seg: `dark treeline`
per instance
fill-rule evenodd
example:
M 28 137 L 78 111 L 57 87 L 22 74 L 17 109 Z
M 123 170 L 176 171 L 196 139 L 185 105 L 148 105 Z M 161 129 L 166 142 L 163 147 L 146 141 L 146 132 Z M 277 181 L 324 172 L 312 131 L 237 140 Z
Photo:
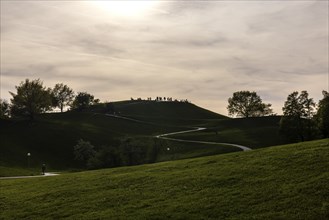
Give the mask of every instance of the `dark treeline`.
M 16 86 L 16 93 L 12 92 L 8 92 L 12 95 L 11 103 L 9 103 L 5 100 L 1 100 L 0 116 L 1 118 L 18 117 L 28 117 L 33 121 L 38 114 L 51 111 L 55 108 L 59 108 L 62 113 L 66 107 L 71 110 L 80 111 L 87 108 L 91 105 L 99 103 L 101 101 L 99 99 L 95 99 L 94 96 L 86 92 L 80 92 L 76 93 L 68 86 L 61 83 L 56 84 L 53 88 L 47 88 L 43 86 L 43 82 L 39 79 L 33 80 L 26 79 L 25 81 L 21 82 L 19 86 Z
M 157 144 L 155 140 L 153 144 L 145 144 L 145 141 L 151 141 L 151 139 L 145 140 L 146 139 L 130 138 L 124 138 L 109 146 L 110 145 L 95 146 L 88 141 L 84 141 L 83 139 L 78 140 L 77 144 L 75 145 L 73 149 L 75 160 L 80 163 L 80 166 L 89 169 L 95 169 L 115 167 L 124 166 L 129 166 L 149 163 L 153 163 L 157 161 L 157 157 L 161 148 Z
M 62 113 L 66 109 L 76 111 L 81 111 L 88 108 L 90 106 L 100 103 L 100 100 L 95 98 L 93 95 L 86 92 L 79 92 L 75 93 L 70 87 L 62 83 L 58 83 L 52 88 L 47 88 L 43 86 L 43 83 L 40 79 L 32 80 L 27 79 L 16 86 L 16 93 L 9 92 L 12 97 L 9 102 L 5 100 L 0 100 L 0 118 L 21 117 L 29 117 L 32 121 L 39 114 L 52 111 L 58 107 Z M 190 101 L 186 99 L 174 99 L 171 97 L 161 97 L 159 96 L 153 99 L 149 97 L 145 100 L 149 101 L 164 102 L 181 102 L 190 103 Z M 113 106 L 107 102 L 106 108 L 108 108 L 110 112 L 113 112 Z M 137 100 L 144 100 L 141 98 L 136 98 L 138 99 L 131 98 L 132 101 Z
M 284 136 L 291 142 L 295 142 L 308 140 L 312 140 L 318 138 L 325 138 L 329 137 L 329 94 L 327 91 L 323 91 L 323 98 L 316 104 L 312 97 L 310 99 L 307 91 L 303 91 L 300 93 L 296 91 L 288 95 L 287 99 L 284 103 L 283 109 L 283 115 L 280 121 L 280 133 Z M 259 117 L 263 116 L 274 115 L 270 104 L 265 104 L 256 92 L 244 91 L 234 92 L 233 96 L 227 100 L 229 104 L 227 108 L 230 115 L 241 117 Z
M 70 87 L 61 83 L 56 84 L 53 88 L 47 88 L 43 86 L 43 82 L 38 79 L 33 81 L 27 79 L 16 86 L 16 93 L 10 92 L 12 96 L 11 104 L 4 100 L 0 100 L 0 118 L 28 117 L 30 120 L 34 120 L 37 115 L 43 113 L 50 111 L 55 108 L 59 108 L 62 113 L 66 109 L 72 111 L 82 111 L 93 105 L 97 104 L 101 101 L 87 92 L 79 92 L 75 93 Z M 282 106 L 283 114 L 280 121 L 280 133 L 284 136 L 291 142 L 303 141 L 329 137 L 329 93 L 323 90 L 323 98 L 317 103 L 310 97 L 307 91 L 298 92 L 296 91 L 288 95 L 287 99 Z M 73 150 L 77 161 L 87 168 L 91 169 L 148 163 L 155 162 L 158 154 L 156 146 L 151 148 L 146 147 L 145 142 L 129 137 L 107 146 L 99 146 L 95 147 L 87 141 L 79 140 Z M 234 92 L 232 97 L 228 99 L 228 108 L 229 115 L 248 118 L 275 115 L 269 103 L 264 103 L 260 97 L 256 92 L 244 91 Z M 179 100 L 168 97 L 157 97 L 153 100 L 150 96 L 146 101 L 167 102 L 189 102 L 187 99 Z M 105 113 L 109 113 L 116 114 L 113 103 L 103 103 L 102 108 Z M 134 99 L 130 100 L 143 100 L 140 98 Z
M 11 103 L 9 103 L 5 100 L 0 100 L 0 118 L 19 117 L 28 117 L 32 120 L 39 114 L 59 108 L 62 113 L 65 108 L 75 111 L 81 111 L 92 105 L 99 103 L 101 101 L 90 94 L 86 92 L 80 92 L 76 93 L 68 86 L 61 83 L 56 84 L 53 88 L 47 88 L 43 86 L 43 82 L 40 79 L 34 80 L 27 79 L 16 86 L 16 93 L 10 92 L 12 96 Z M 310 140 L 316 138 L 321 134 L 322 137 L 329 137 L 329 100 L 327 91 L 323 91 L 323 99 L 316 104 L 314 100 L 310 98 L 307 91 L 302 91 L 300 94 L 296 91 L 288 95 L 287 99 L 284 103 L 283 109 L 283 115 L 280 124 L 280 130 L 282 134 L 292 141 L 301 141 Z M 256 92 L 244 91 L 234 92 L 232 97 L 228 99 L 228 111 L 230 116 L 247 117 L 260 117 L 270 115 L 275 115 L 269 103 L 264 103 L 260 97 Z M 161 97 L 159 96 L 153 99 L 149 96 L 146 100 L 151 101 L 164 102 L 190 102 L 186 99 L 178 100 L 171 97 Z M 105 103 L 105 110 L 111 113 L 115 113 L 113 104 Z M 135 100 L 142 100 L 140 97 Z

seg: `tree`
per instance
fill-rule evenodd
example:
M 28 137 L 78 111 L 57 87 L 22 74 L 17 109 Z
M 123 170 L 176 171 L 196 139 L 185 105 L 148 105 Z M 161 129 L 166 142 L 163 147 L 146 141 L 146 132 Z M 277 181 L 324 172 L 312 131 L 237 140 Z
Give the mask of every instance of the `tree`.
M 99 150 L 96 152 L 95 156 L 89 159 L 87 165 L 89 169 L 97 169 L 102 168 L 117 167 L 123 164 L 121 152 L 117 149 L 117 148 L 109 146 L 101 146 Z
M 319 128 L 322 133 L 323 137 L 325 138 L 329 137 L 329 92 L 325 91 L 323 91 L 323 99 L 319 101 L 318 110 L 317 114 L 316 115 L 317 123 Z
M 56 101 L 56 106 L 60 108 L 61 110 L 62 113 L 63 111 L 64 106 L 69 105 L 71 104 L 74 98 L 74 93 L 72 89 L 62 83 L 58 84 L 57 83 L 52 91 L 52 93 Z
M 305 118 L 310 119 L 314 116 L 315 108 L 315 103 L 312 98 L 308 98 L 309 95 L 307 91 L 302 91 L 300 95 L 298 96 L 299 93 L 296 91 L 288 95 L 287 99 L 284 104 L 284 107 L 282 108 L 284 116 L 295 116 L 299 118 Z
M 78 110 L 82 110 L 88 107 L 93 104 L 94 104 L 94 96 L 86 92 L 79 92 L 77 96 L 75 96 L 75 98 L 72 104 L 72 108 Z
M 0 118 L 9 118 L 10 112 L 10 107 L 9 103 L 5 100 L 0 99 Z
M 269 115 L 273 113 L 273 110 L 269 107 L 271 107 L 271 104 L 267 104 L 263 103 L 261 98 L 258 96 L 256 92 L 244 91 L 241 91 L 233 93 L 233 97 L 228 99 L 229 104 L 227 108 L 229 112 L 229 115 L 234 115 L 248 118 L 249 117 L 257 117 Z
M 75 160 L 80 161 L 84 163 L 85 166 L 89 160 L 95 156 L 96 152 L 94 148 L 95 148 L 91 143 L 82 139 L 79 139 L 77 145 L 74 146 L 74 152 Z
M 298 140 L 303 141 L 306 139 L 311 139 L 313 135 L 314 127 L 314 123 L 312 119 L 314 115 L 315 109 L 315 103 L 312 98 L 309 98 L 307 91 L 302 91 L 300 94 L 296 91 L 288 95 L 283 108 L 282 108 L 284 116 L 280 119 L 280 129 L 281 133 L 283 133 L 289 138 L 294 141 Z
M 17 90 L 17 94 L 10 92 L 13 97 L 11 100 L 12 104 L 11 113 L 14 115 L 18 115 L 29 116 L 32 121 L 35 117 L 35 115 L 39 114 L 51 109 L 52 103 L 51 99 L 51 95 L 48 88 L 43 87 L 43 83 L 40 79 L 29 81 L 31 80 L 27 79 L 25 81 L 20 83 L 20 85 L 15 87 Z

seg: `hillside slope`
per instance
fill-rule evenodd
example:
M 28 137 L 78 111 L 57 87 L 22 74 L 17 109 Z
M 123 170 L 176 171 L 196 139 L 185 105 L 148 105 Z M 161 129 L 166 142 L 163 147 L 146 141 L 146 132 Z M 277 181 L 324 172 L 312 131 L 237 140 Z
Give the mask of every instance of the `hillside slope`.
M 126 101 L 112 102 L 112 109 L 115 113 L 115 114 L 131 118 L 137 119 L 137 120 L 166 125 L 175 126 L 185 127 L 193 125 L 203 124 L 208 121 L 227 119 L 228 117 L 219 114 L 200 107 L 195 105 L 191 103 L 181 102 L 162 102 L 139 100 L 132 101 Z M 103 113 L 107 111 L 106 104 L 101 104 L 93 106 L 89 111 Z
M 33 167 L 39 167 L 43 163 L 47 163 L 49 168 L 58 169 L 63 169 L 81 167 L 78 162 L 74 162 L 73 147 L 80 138 L 90 142 L 96 147 L 105 146 L 110 146 L 119 147 L 121 140 L 129 138 L 136 140 L 138 147 L 142 147 L 146 154 L 152 154 L 152 147 L 164 148 L 163 142 L 155 143 L 153 136 L 159 134 L 182 130 L 188 127 L 183 121 L 188 122 L 194 118 L 221 118 L 222 116 L 188 103 L 172 102 L 122 101 L 114 103 L 117 112 L 128 114 L 142 114 L 145 116 L 153 116 L 157 115 L 161 118 L 170 118 L 176 121 L 176 124 L 162 124 L 161 119 L 157 119 L 143 123 L 134 121 L 126 120 L 105 115 L 107 107 L 103 104 L 96 105 L 82 112 L 71 112 L 44 114 L 39 116 L 36 121 L 32 122 L 25 120 L 0 120 L 0 137 L 1 143 L 0 166 L 9 167 L 27 168 L 27 152 L 31 153 L 29 164 Z M 180 144 L 179 156 L 174 159 L 184 158 L 192 156 L 212 154 L 222 152 L 214 148 L 210 149 L 206 152 L 197 153 L 193 149 L 198 148 L 198 152 L 203 146 L 190 147 L 193 152 L 187 147 Z M 163 160 L 166 158 L 159 156 L 159 160 Z M 167 160 L 174 158 L 166 156 Z M 145 161 L 151 160 L 146 157 Z M 236 150 L 232 149 L 228 152 Z
M 26 166 L 26 156 L 27 152 L 31 152 L 31 165 L 39 166 L 44 161 L 55 168 L 75 167 L 73 152 L 73 147 L 77 142 L 81 138 L 92 143 L 93 145 L 98 146 L 104 145 L 109 146 L 118 146 L 120 138 L 128 137 L 151 136 L 155 134 L 179 130 L 178 128 L 175 128 L 151 124 L 134 122 L 111 117 L 101 114 L 73 112 L 66 113 L 46 114 L 41 115 L 36 121 L 32 122 L 25 120 L 2 120 L 0 124 L 0 132 L 1 146 L 0 165 L 7 165 Z
M 0 192 L 2 212 L 0 214 L 0 219 L 129 219 L 299 219 L 329 219 L 329 175 L 328 171 L 329 163 L 329 139 L 317 141 L 268 148 L 245 152 L 154 164 L 61 175 L 56 177 L 12 180 L 0 180 Z
M 145 101 L 124 101 L 120 102 L 113 102 L 114 106 L 117 111 L 124 115 L 144 116 L 155 117 L 176 118 L 197 119 L 214 119 L 227 118 L 227 117 L 200 107 L 195 105 L 191 103 L 181 102 L 167 102 Z
M 217 120 L 208 121 L 204 126 L 209 129 L 196 133 L 192 133 L 182 134 L 174 136 L 176 138 L 192 140 L 198 140 L 216 142 L 232 143 L 244 145 L 254 149 L 276 145 L 285 144 L 289 142 L 280 134 L 279 129 L 279 123 L 281 119 L 281 116 L 269 116 L 265 117 L 245 118 Z
M 217 145 L 161 140 L 154 138 L 155 135 L 178 131 L 190 130 L 196 127 L 209 128 L 203 131 L 183 134 L 172 137 L 180 139 L 222 143 L 230 143 L 244 145 L 253 149 L 287 143 L 279 134 L 279 123 L 280 117 L 267 117 L 240 119 L 232 119 L 201 108 L 190 103 L 178 102 L 132 101 L 112 102 L 112 112 L 107 104 L 97 104 L 81 112 L 72 112 L 44 114 L 39 116 L 36 121 L 32 122 L 24 120 L 0 120 L 0 151 L 0 176 L 4 176 L 9 174 L 7 167 L 14 168 L 11 175 L 19 175 L 29 166 L 38 170 L 42 163 L 46 163 L 49 169 L 63 170 L 86 168 L 74 160 L 73 148 L 80 138 L 90 142 L 98 149 L 103 146 L 122 149 L 121 143 L 128 140 L 133 148 L 131 151 L 137 152 L 133 159 L 139 160 L 133 163 L 138 164 L 187 158 L 233 152 L 240 150 L 236 148 Z M 32 155 L 27 162 L 27 152 Z

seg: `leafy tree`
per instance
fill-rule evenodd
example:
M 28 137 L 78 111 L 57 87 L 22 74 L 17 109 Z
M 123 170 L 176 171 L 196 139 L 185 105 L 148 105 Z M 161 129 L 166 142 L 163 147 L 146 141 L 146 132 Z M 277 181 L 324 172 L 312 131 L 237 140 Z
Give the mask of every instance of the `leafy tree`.
M 311 139 L 313 135 L 314 129 L 314 123 L 312 119 L 314 115 L 315 109 L 315 103 L 312 98 L 309 98 L 307 91 L 302 91 L 300 94 L 296 91 L 288 95 L 287 99 L 284 104 L 283 111 L 284 117 L 281 118 L 280 125 L 280 129 L 281 133 L 283 133 L 289 138 L 294 141 L 298 140 L 303 141 L 306 139 Z
M 298 96 L 299 93 L 296 91 L 287 96 L 287 100 L 284 104 L 284 106 L 282 109 L 285 116 L 295 116 L 301 118 L 305 118 L 310 119 L 314 116 L 315 110 L 315 103 L 312 98 L 308 98 L 309 95 L 307 91 L 302 91 L 300 95 Z
M 69 105 L 71 104 L 74 98 L 74 93 L 72 89 L 62 83 L 58 84 L 57 83 L 52 91 L 52 93 L 56 101 L 56 106 L 58 106 L 61 110 L 62 113 L 63 111 L 64 106 Z
M 271 104 L 267 104 L 263 103 L 261 98 L 258 96 L 256 92 L 244 91 L 240 91 L 233 93 L 233 97 L 228 99 L 229 104 L 227 108 L 229 112 L 229 115 L 234 115 L 248 118 L 249 117 L 257 117 L 269 115 L 273 113 L 273 110 L 269 107 L 271 107 Z
M 112 167 L 117 167 L 121 165 L 122 165 L 123 161 L 122 160 L 122 155 L 120 151 L 117 148 L 108 146 L 103 146 L 96 152 L 95 156 L 89 159 L 87 165 L 89 169 L 107 168 Z
M 146 152 L 147 154 L 145 147 L 145 142 L 140 142 L 142 141 L 136 138 L 130 138 L 129 137 L 121 139 L 121 143 L 120 148 L 122 152 L 122 157 L 123 159 L 125 164 L 129 166 L 134 165 L 140 164 L 148 162 Z
M 75 160 L 83 162 L 85 164 L 87 164 L 88 160 L 94 157 L 96 153 L 95 148 L 91 143 L 82 139 L 79 139 L 77 145 L 74 146 L 74 152 Z
M 5 100 L 0 99 L 0 118 L 9 118 L 10 112 L 10 104 Z
M 329 92 L 325 91 L 322 92 L 324 97 L 323 99 L 319 101 L 319 105 L 318 111 L 316 116 L 318 124 L 318 126 L 323 135 L 324 139 L 325 138 L 329 137 Z
M 94 96 L 86 92 L 79 92 L 77 96 L 75 96 L 75 98 L 72 104 L 72 108 L 77 110 L 81 110 L 86 108 L 95 103 L 94 100 Z
M 49 90 L 43 87 L 43 83 L 39 79 L 30 81 L 31 80 L 27 79 L 19 85 L 15 87 L 17 90 L 17 94 L 10 92 L 10 94 L 14 97 L 11 99 L 12 105 L 11 111 L 12 115 L 18 115 L 29 116 L 32 121 L 35 117 L 35 115 L 39 114 L 51 109 L 52 104 L 51 97 Z

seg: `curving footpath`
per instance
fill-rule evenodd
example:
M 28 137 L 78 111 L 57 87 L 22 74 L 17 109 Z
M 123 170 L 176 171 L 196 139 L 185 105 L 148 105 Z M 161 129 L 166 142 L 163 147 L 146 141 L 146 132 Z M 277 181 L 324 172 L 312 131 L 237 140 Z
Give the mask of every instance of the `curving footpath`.
M 208 141 L 197 141 L 180 139 L 172 138 L 167 137 L 167 136 L 179 134 L 195 132 L 201 131 L 207 129 L 205 128 L 201 128 L 199 127 L 192 130 L 187 130 L 176 132 L 168 133 L 154 136 L 157 137 L 155 138 L 180 142 L 195 143 L 203 144 L 220 145 L 224 145 L 231 146 L 239 148 L 244 151 L 249 151 L 253 149 L 240 145 L 236 144 L 228 143 L 206 142 Z M 123 119 L 126 120 L 142 123 L 149 123 L 147 122 L 138 120 L 126 117 L 110 114 L 106 114 L 106 116 Z
M 214 142 L 200 141 L 188 140 L 172 138 L 166 137 L 168 136 L 178 134 L 196 132 L 201 131 L 207 129 L 205 128 L 195 128 L 197 129 L 182 131 L 176 132 L 159 135 L 155 136 L 156 138 L 168 140 L 180 142 L 195 143 L 205 144 L 218 145 L 226 145 L 236 147 L 241 149 L 244 151 L 248 151 L 252 150 L 252 149 L 245 146 L 229 143 L 222 143 Z
M 56 176 L 60 174 L 56 173 L 46 173 L 43 175 L 27 176 L 21 176 L 5 177 L 0 177 L 0 181 L 2 179 L 20 179 L 29 178 L 44 177 Z
M 195 132 L 201 131 L 207 129 L 205 128 L 201 128 L 200 127 L 190 130 L 186 130 L 182 131 L 163 134 L 154 136 L 155 138 L 173 141 L 191 143 L 207 144 L 216 145 L 224 145 L 231 146 L 239 148 L 244 151 L 248 151 L 252 150 L 252 149 L 245 146 L 229 143 L 222 143 L 212 142 L 202 141 L 186 140 L 182 139 L 170 138 L 168 136 L 179 134 Z M 5 179 L 17 179 L 30 178 L 43 177 L 56 176 L 60 174 L 54 173 L 45 173 L 45 175 L 29 176 L 25 176 L 5 177 L 0 177 L 0 180 Z M 106 114 L 106 116 L 127 120 L 140 123 L 149 123 L 147 122 L 138 120 L 126 117 L 115 115 L 110 114 Z

